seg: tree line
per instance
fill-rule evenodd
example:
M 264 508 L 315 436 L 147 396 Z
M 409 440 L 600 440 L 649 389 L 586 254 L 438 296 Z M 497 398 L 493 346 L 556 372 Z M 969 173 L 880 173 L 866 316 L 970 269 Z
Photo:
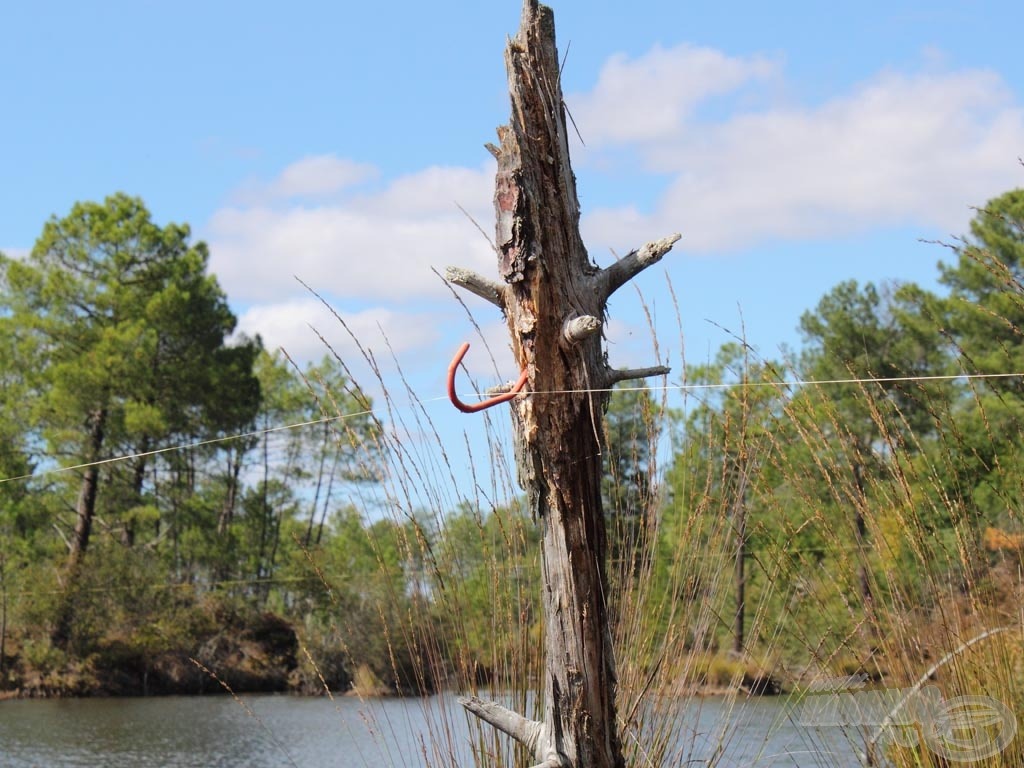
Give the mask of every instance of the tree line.
M 0 555 L 6 636 L 15 621 L 17 660 L 40 656 L 42 668 L 109 654 L 114 630 L 119 653 L 137 653 L 139 665 L 156 648 L 180 645 L 181 617 L 200 604 L 196 595 L 219 595 L 239 609 L 264 610 L 275 600 L 275 583 L 288 579 L 293 549 L 321 546 L 334 533 L 344 485 L 371 480 L 374 429 L 365 396 L 349 382 L 342 363 L 330 356 L 300 369 L 281 353 L 267 350 L 260 339 L 236 334 L 236 320 L 215 277 L 209 273 L 206 244 L 192 242 L 187 225 L 157 226 L 140 199 L 117 194 L 100 203 L 78 203 L 66 217 L 51 219 L 26 259 L 0 259 L 0 333 L 4 370 L 0 402 L 0 474 L 13 479 L 0 485 Z M 0 667 L 12 668 L 15 656 L 0 656 Z M 170 588 L 192 586 L 188 600 Z M 311 422 L 309 427 L 279 431 L 282 426 Z
M 380 480 L 390 443 L 368 399 L 333 355 L 303 367 L 236 331 L 236 319 L 208 266 L 209 254 L 184 225 L 158 226 L 140 199 L 118 194 L 50 220 L 27 258 L 0 258 L 0 687 L 39 694 L 216 689 L 209 670 L 235 689 L 430 690 L 455 678 L 465 684 L 535 672 L 538 637 L 536 528 L 515 497 L 442 510 L 373 510 L 359 503 Z M 804 347 L 788 356 L 765 357 L 738 339 L 708 363 L 686 367 L 684 402 L 657 402 L 647 390 L 616 391 L 606 416 L 605 493 L 618 640 L 631 646 L 638 669 L 649 669 L 671 649 L 773 660 L 782 665 L 845 663 L 877 673 L 889 663 L 877 648 L 907 611 L 926 624 L 952 592 L 1002 589 L 999 575 L 1021 551 L 984 549 L 984 531 L 1020 532 L 1021 458 L 1024 353 L 1024 191 L 1014 190 L 988 203 L 939 267 L 941 296 L 911 284 L 839 284 L 801 319 Z
M 1013 190 L 979 208 L 967 235 L 944 245 L 948 259 L 938 262 L 940 294 L 911 283 L 839 283 L 799 320 L 804 346 L 792 354 L 767 358 L 740 341 L 724 345 L 711 362 L 688 369 L 689 382 L 698 386 L 681 416 L 682 434 L 665 482 L 671 501 L 662 508 L 664 547 L 685 534 L 721 556 L 714 568 L 700 570 L 692 594 L 706 597 L 715 583 L 722 587 L 721 614 L 689 635 L 692 646 L 788 659 L 790 669 L 842 661 L 843 671 L 889 676 L 954 649 L 975 624 L 1005 620 L 1021 597 L 1013 582 L 1021 561 L 1021 547 L 991 547 L 992 531 L 1021 533 L 1021 449 L 1024 436 L 1024 190 Z M 960 640 L 936 639 L 935 626 L 944 626 Z

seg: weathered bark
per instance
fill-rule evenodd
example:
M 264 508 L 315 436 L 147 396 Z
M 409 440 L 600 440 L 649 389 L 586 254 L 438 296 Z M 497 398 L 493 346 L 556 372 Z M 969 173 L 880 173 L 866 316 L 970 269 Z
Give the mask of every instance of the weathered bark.
M 543 722 L 530 721 L 496 704 L 469 698 L 463 702 L 467 709 L 529 747 L 542 765 L 605 768 L 624 765 L 615 709 L 616 677 L 607 605 L 606 535 L 601 496 L 602 458 L 602 418 L 611 384 L 627 378 L 668 373 L 664 367 L 619 372 L 607 366 L 600 333 L 608 295 L 669 250 L 679 235 L 649 244 L 602 271 L 590 261 L 579 231 L 579 208 L 569 156 L 552 11 L 533 0 L 525 0 L 520 31 L 505 50 L 512 107 L 510 125 L 499 128 L 500 147 L 490 147 L 498 162 L 495 198 L 500 284 L 462 270 L 449 269 L 448 278 L 500 306 L 505 313 L 517 362 L 529 375 L 528 394 L 511 402 L 519 479 L 542 533 L 543 603 L 546 663 Z

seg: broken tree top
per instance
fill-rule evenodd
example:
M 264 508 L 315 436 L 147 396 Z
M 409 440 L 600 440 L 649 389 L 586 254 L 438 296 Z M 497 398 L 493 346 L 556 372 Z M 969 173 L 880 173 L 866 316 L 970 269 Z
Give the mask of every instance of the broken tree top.
M 579 232 L 579 208 L 574 175 L 571 168 L 565 112 L 559 76 L 560 69 L 551 9 L 531 0 L 525 0 L 519 33 L 508 44 L 505 55 L 512 109 L 510 123 L 497 129 L 501 146 L 488 145 L 498 162 L 494 200 L 499 281 L 453 266 L 445 272 L 448 279 L 503 309 L 507 317 L 520 370 L 530 369 L 530 391 L 550 391 L 563 388 L 598 389 L 611 387 L 618 381 L 668 373 L 662 366 L 633 370 L 615 370 L 604 364 L 599 336 L 609 296 L 638 273 L 661 259 L 681 236 L 676 234 L 645 244 L 603 270 L 591 262 Z M 586 345 L 592 357 L 601 358 L 589 370 L 588 380 L 566 388 L 535 369 L 536 346 L 543 339 L 562 345 Z

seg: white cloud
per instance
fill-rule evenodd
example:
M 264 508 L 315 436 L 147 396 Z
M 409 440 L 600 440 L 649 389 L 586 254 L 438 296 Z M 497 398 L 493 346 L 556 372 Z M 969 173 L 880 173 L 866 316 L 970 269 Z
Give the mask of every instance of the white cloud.
M 615 247 L 632 246 L 638 235 L 649 238 L 670 231 L 682 231 L 686 250 L 709 252 L 748 246 L 764 241 L 847 235 L 872 228 L 904 224 L 962 231 L 970 215 L 969 208 L 1020 183 L 1016 158 L 1024 147 L 1024 112 L 997 75 L 982 71 L 909 76 L 885 73 L 812 109 L 785 106 L 736 114 L 716 123 L 694 122 L 674 134 L 653 134 L 634 143 L 647 168 L 673 176 L 665 192 L 649 214 L 630 207 L 592 211 L 585 223 L 588 237 Z M 675 75 L 687 79 L 694 74 L 682 66 Z
M 493 169 L 432 168 L 398 178 L 378 193 L 345 197 L 333 202 L 314 205 L 296 203 L 281 207 L 266 205 L 236 205 L 218 210 L 208 223 L 205 234 L 212 248 L 211 266 L 231 298 L 244 301 L 268 301 L 302 291 L 294 279 L 295 275 L 319 292 L 334 296 L 396 301 L 413 297 L 442 295 L 446 289 L 432 270 L 455 264 L 485 272 L 494 270 L 495 258 L 488 242 L 458 208 L 459 204 L 487 229 L 492 218 L 491 204 Z M 291 165 L 271 187 L 297 175 Z
M 242 184 L 231 197 L 237 204 L 244 205 L 268 204 L 275 201 L 314 200 L 327 199 L 377 176 L 377 169 L 370 165 L 331 155 L 317 155 L 304 158 L 290 165 L 275 179 L 269 182 L 250 180 Z
M 493 195 L 495 169 L 493 163 L 488 163 L 486 167 L 476 169 L 434 166 L 396 179 L 381 193 L 352 201 L 354 206 L 359 210 L 380 215 L 421 216 L 449 216 L 456 212 L 463 223 L 469 223 L 464 214 L 457 211 L 456 202 L 475 216 L 485 217 L 480 223 L 488 226 L 493 219 L 493 209 L 491 202 Z
M 266 347 L 271 350 L 281 347 L 295 360 L 314 360 L 330 353 L 325 341 L 346 361 L 358 361 L 361 356 L 352 337 L 330 310 L 314 297 L 305 296 L 283 301 L 252 306 L 240 315 L 237 331 L 252 336 L 261 335 Z M 384 308 L 373 308 L 355 313 L 339 312 L 345 323 L 364 348 L 371 350 L 384 362 L 388 356 L 388 345 L 396 354 L 431 345 L 438 337 L 438 321 L 429 314 L 406 313 Z
M 762 81 L 777 76 L 779 65 L 763 56 L 730 57 L 716 50 L 684 44 L 668 49 L 657 46 L 642 56 L 632 60 L 621 54 L 613 55 L 604 66 L 593 91 L 568 97 L 574 119 L 587 145 L 595 147 L 616 143 L 660 140 L 675 137 L 699 105 L 710 97 L 734 91 L 751 81 Z
M 881 73 L 816 105 L 795 105 L 786 99 L 781 64 L 761 56 L 731 57 L 711 49 L 683 46 L 655 49 L 640 58 L 612 57 L 591 92 L 569 97 L 570 107 L 588 145 L 576 161 L 613 173 L 624 157 L 634 161 L 627 174 L 635 185 L 638 170 L 658 175 L 663 191 L 648 207 L 591 208 L 583 219 L 584 233 L 592 253 L 626 249 L 677 230 L 683 233 L 680 251 L 714 253 L 776 241 L 837 237 L 898 225 L 964 231 L 972 206 L 1021 183 L 1016 157 L 1024 152 L 1024 110 L 998 75 L 987 71 Z M 489 234 L 492 229 L 493 162 L 478 168 L 430 167 L 369 187 L 377 169 L 333 155 L 302 158 L 271 181 L 247 184 L 208 222 L 204 236 L 211 244 L 212 267 L 231 299 L 251 305 L 242 317 L 242 330 L 262 333 L 268 342 L 318 357 L 320 344 L 306 326 L 316 305 L 292 277 L 297 276 L 331 300 L 356 300 L 360 308 L 426 299 L 447 301 L 447 289 L 431 269 L 455 264 L 493 275 L 496 259 L 487 241 L 456 206 L 463 206 Z M 353 329 L 377 338 L 377 324 L 382 324 L 396 349 L 421 349 L 441 334 L 435 317 L 373 309 L 353 315 Z M 497 376 L 481 349 L 474 349 L 473 373 L 485 382 Z M 615 365 L 647 365 L 648 359 L 628 359 L 621 348 Z M 503 345 L 501 375 L 515 375 Z

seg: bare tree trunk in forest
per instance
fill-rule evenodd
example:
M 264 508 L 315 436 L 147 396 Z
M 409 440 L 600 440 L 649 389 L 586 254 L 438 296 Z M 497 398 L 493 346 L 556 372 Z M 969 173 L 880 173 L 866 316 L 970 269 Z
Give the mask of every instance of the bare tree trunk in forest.
M 138 458 L 133 469 L 132 496 L 136 504 L 141 505 L 145 474 L 148 459 L 143 455 Z M 124 522 L 121 539 L 123 545 L 130 548 L 135 544 L 135 520 L 129 519 Z M 151 442 L 149 436 L 144 436 L 137 450 L 138 454 L 146 454 L 150 450 Z
M 340 461 L 340 452 L 335 450 L 331 471 L 328 478 L 328 483 L 316 534 L 315 543 L 318 547 L 321 543 L 332 494 L 334 481 L 338 470 L 338 465 Z
M 746 521 L 747 513 L 745 499 L 741 496 L 737 501 L 734 517 L 734 524 L 736 536 L 735 575 L 735 588 L 736 608 L 734 617 L 733 650 L 734 654 L 742 654 L 744 650 L 745 636 L 745 614 L 746 610 L 745 589 L 745 563 L 747 551 L 746 542 Z
M 74 619 L 74 589 L 80 567 L 88 547 L 94 518 L 100 471 L 96 463 L 99 459 L 104 441 L 107 409 L 101 408 L 89 414 L 90 421 L 86 458 L 90 465 L 85 468 L 76 508 L 76 524 L 70 544 L 65 576 L 64 593 L 60 599 L 50 640 L 59 648 L 67 648 Z
M 153 491 L 153 496 L 154 506 L 158 509 L 162 509 L 163 506 L 161 502 L 160 491 L 160 485 L 158 481 L 158 462 L 152 462 L 151 466 L 152 470 L 152 476 L 151 480 Z M 154 529 L 153 533 L 155 540 L 159 541 L 163 522 L 162 517 L 158 515 L 154 521 Z
M 310 546 L 323 483 L 327 454 L 330 438 L 330 427 L 329 422 L 325 421 L 323 425 L 324 429 L 323 443 L 321 447 L 321 452 L 315 490 L 310 510 L 310 517 L 305 536 L 303 546 L 307 548 Z
M 237 495 L 242 459 L 242 451 L 238 448 L 233 448 L 228 463 L 227 486 L 225 496 L 218 519 L 217 532 L 219 537 L 225 536 L 232 522 L 237 502 Z
M 263 437 L 262 461 L 263 465 L 263 477 L 261 489 L 261 514 L 259 542 L 255 577 L 258 582 L 264 577 L 264 559 L 266 551 L 267 539 L 270 524 L 269 497 L 269 477 L 270 473 L 269 450 L 269 432 L 265 431 Z M 265 430 L 269 429 L 268 419 L 264 418 L 264 425 Z M 262 588 L 257 586 L 258 590 Z
M 747 381 L 745 372 L 742 385 L 744 391 L 739 427 L 739 445 L 734 458 L 727 458 L 729 462 L 734 462 L 736 477 L 734 494 L 733 523 L 736 545 L 734 569 L 735 610 L 733 632 L 733 652 L 737 655 L 744 654 L 745 645 L 746 597 L 746 572 L 745 565 L 748 549 L 748 485 L 752 470 L 751 449 L 748 443 L 749 431 L 749 401 L 747 397 Z
M 624 764 L 615 711 L 616 677 L 607 604 L 606 535 L 601 496 L 602 458 L 602 416 L 609 396 L 605 390 L 621 380 L 668 373 L 668 369 L 614 370 L 607 365 L 600 334 L 608 297 L 641 270 L 662 258 L 679 236 L 651 243 L 603 270 L 591 263 L 579 233 L 579 207 L 570 163 L 552 11 L 533 0 L 525 0 L 520 31 L 505 51 L 512 105 L 510 125 L 499 128 L 501 147 L 489 147 L 498 160 L 495 197 L 500 283 L 463 269 L 449 268 L 447 276 L 453 282 L 491 301 L 504 311 L 518 364 L 528 372 L 528 395 L 514 400 L 512 409 L 519 479 L 542 534 L 541 552 L 546 665 L 543 721 L 532 721 L 497 704 L 474 698 L 462 700 L 467 709 L 530 748 L 541 765 L 583 768 L 617 768 Z
M 237 504 L 240 473 L 242 467 L 243 449 L 237 445 L 230 449 L 227 458 L 227 471 L 225 477 L 226 485 L 224 498 L 218 515 L 217 528 L 217 536 L 220 541 L 224 542 L 230 530 Z M 224 582 L 231 576 L 232 568 L 228 559 L 222 550 L 218 557 L 213 572 L 215 582 Z
M 6 651 L 7 625 L 8 599 L 8 594 L 6 576 L 6 558 L 4 553 L 0 552 L 0 675 L 4 671 Z
M 94 463 L 86 467 L 76 507 L 76 522 L 68 558 L 68 570 L 72 571 L 79 565 L 88 547 L 95 511 L 95 506 L 98 490 L 100 467 Z M 98 461 L 103 443 L 107 412 L 105 408 L 90 413 L 90 430 L 86 455 L 87 463 Z
M 872 615 L 872 604 L 873 600 L 866 551 L 867 529 L 865 513 L 862 506 L 865 496 L 864 466 L 859 457 L 854 462 L 853 471 L 854 481 L 858 496 L 855 506 L 855 538 L 857 549 L 860 593 L 866 618 Z M 854 448 L 859 455 L 859 446 Z

